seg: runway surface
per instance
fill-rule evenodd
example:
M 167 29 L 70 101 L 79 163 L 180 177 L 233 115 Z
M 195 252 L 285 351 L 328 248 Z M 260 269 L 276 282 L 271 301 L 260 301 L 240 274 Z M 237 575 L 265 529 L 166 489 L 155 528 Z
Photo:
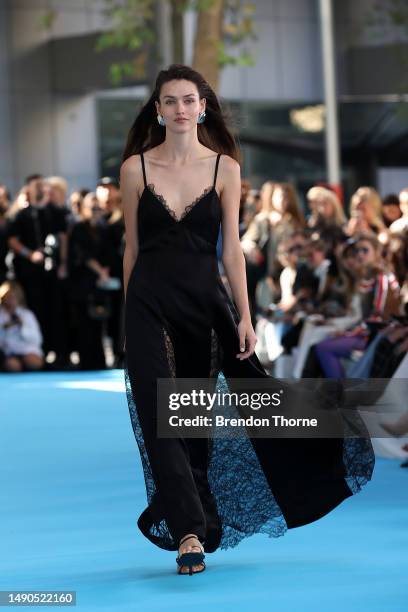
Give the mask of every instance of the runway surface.
M 345 612 L 401 612 L 407 610 L 408 498 L 408 469 L 400 469 L 398 459 L 377 459 L 373 480 L 356 496 L 347 500 L 320 521 L 288 532 L 278 540 L 259 535 L 246 539 L 236 548 L 207 555 L 208 568 L 204 573 L 192 577 L 176 575 L 175 553 L 160 550 L 145 539 L 137 529 L 136 520 L 145 505 L 145 491 L 142 470 L 128 412 L 121 369 L 101 372 L 0 375 L 1 421 L 0 590 L 76 590 L 77 606 L 64 609 L 106 611 L 204 611 Z

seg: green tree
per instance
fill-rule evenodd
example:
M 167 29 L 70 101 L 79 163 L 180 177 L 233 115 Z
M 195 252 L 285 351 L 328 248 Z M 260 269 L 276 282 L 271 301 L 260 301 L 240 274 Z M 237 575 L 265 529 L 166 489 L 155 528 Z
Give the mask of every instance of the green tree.
M 254 59 L 247 49 L 247 42 L 257 39 L 254 29 L 253 15 L 255 10 L 255 3 L 245 0 L 106 0 L 104 12 L 111 25 L 110 29 L 102 33 L 97 39 L 96 50 L 100 52 L 113 48 L 122 48 L 130 52 L 128 60 L 114 63 L 110 66 L 110 79 L 113 85 L 119 85 L 134 78 L 145 78 L 150 82 L 151 78 L 148 67 L 153 65 L 160 66 L 173 62 L 183 63 L 185 55 L 184 50 L 184 13 L 189 10 L 196 12 L 196 27 L 192 65 L 196 69 L 203 73 L 214 89 L 218 90 L 220 71 L 225 65 L 254 65 Z M 171 57 L 160 57 L 160 41 L 162 33 L 160 29 L 159 13 L 164 7 L 170 16 L 168 24 L 173 51 Z M 45 13 L 42 18 L 43 28 L 50 29 L 59 14 L 54 10 Z

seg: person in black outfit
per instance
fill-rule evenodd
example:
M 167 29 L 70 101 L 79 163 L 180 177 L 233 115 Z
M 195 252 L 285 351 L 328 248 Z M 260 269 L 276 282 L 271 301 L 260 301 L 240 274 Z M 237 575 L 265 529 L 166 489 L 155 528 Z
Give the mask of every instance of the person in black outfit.
M 112 338 L 112 348 L 114 356 L 114 367 L 123 367 L 124 350 L 123 352 L 124 340 L 124 310 L 123 287 L 123 265 L 124 243 L 124 233 L 125 229 L 124 224 L 120 191 L 117 179 L 108 176 L 100 179 L 97 186 L 96 193 L 98 199 L 98 203 L 104 211 L 103 216 L 107 224 L 107 233 L 112 259 L 109 266 L 111 276 L 120 280 L 120 287 L 116 290 L 111 290 L 110 295 L 111 311 L 107 323 L 107 334 Z
M 112 246 L 109 236 L 108 225 L 94 193 L 89 193 L 84 199 L 82 207 L 82 220 L 75 224 L 70 234 L 68 252 L 70 293 L 77 324 L 77 345 L 80 358 L 80 368 L 86 370 L 104 369 L 106 364 L 102 340 L 104 322 L 109 318 L 111 310 L 109 292 L 99 287 L 103 283 L 107 283 L 111 279 L 110 268 L 112 257 Z
M 33 174 L 26 178 L 25 187 L 27 205 L 16 213 L 8 228 L 8 246 L 14 253 L 14 269 L 16 278 L 23 287 L 28 308 L 34 312 L 38 320 L 43 334 L 44 342 L 43 347 L 45 355 L 51 350 L 55 351 L 58 358 L 64 350 L 63 343 L 64 328 L 61 324 L 62 299 L 60 289 L 60 279 L 66 278 L 66 254 L 67 244 L 65 215 L 55 204 L 49 201 L 49 196 L 45 189 L 44 180 L 41 174 Z

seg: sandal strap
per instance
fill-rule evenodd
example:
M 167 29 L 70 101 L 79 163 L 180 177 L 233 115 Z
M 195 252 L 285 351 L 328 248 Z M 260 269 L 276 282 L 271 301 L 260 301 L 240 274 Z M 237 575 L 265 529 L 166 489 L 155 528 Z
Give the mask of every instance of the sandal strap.
M 179 546 L 187 540 L 193 538 L 198 540 L 199 541 L 200 541 L 196 534 L 190 534 L 186 536 L 185 536 L 180 540 L 179 545 Z M 200 542 L 200 547 L 202 547 L 202 545 Z

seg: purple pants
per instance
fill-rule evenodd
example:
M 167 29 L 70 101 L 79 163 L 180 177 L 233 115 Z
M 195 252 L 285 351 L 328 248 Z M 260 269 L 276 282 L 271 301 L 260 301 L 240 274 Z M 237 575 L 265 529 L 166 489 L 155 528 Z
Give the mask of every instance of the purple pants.
M 353 350 L 361 350 L 366 347 L 367 337 L 363 335 L 355 336 L 340 336 L 326 339 L 320 342 L 315 345 L 315 351 L 323 371 L 327 378 L 344 378 L 345 374 L 340 358 L 348 357 Z

